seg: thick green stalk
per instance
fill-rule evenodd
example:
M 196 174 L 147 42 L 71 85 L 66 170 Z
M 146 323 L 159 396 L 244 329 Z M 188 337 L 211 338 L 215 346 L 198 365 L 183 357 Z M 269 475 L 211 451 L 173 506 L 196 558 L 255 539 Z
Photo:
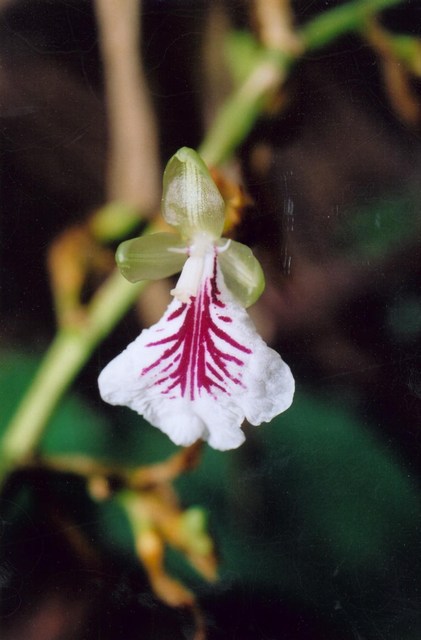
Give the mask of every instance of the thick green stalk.
M 293 59 L 278 52 L 269 52 L 267 56 L 262 56 L 260 61 L 255 66 L 247 78 L 231 96 L 222 107 L 198 151 L 208 165 L 213 166 L 225 161 L 251 130 L 265 103 L 270 94 L 280 86 L 286 77 L 288 68 Z
M 59 330 L 50 346 L 38 371 L 28 391 L 24 397 L 15 415 L 5 431 L 1 444 L 0 482 L 13 467 L 35 450 L 42 436 L 49 419 L 59 400 L 66 391 L 95 348 L 110 332 L 134 302 L 147 282 L 141 282 L 134 285 L 126 282 L 117 269 L 97 292 L 87 310 L 86 319 L 78 327 L 64 327 Z

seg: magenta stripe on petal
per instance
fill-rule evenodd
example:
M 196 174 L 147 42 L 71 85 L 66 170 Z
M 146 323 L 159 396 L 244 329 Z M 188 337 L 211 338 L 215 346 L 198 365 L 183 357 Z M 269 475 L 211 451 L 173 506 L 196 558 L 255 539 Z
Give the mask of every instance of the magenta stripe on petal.
M 171 325 L 175 325 L 172 332 L 161 339 L 148 342 L 145 347 L 156 347 L 173 344 L 164 350 L 159 357 L 141 371 L 142 376 L 153 371 L 154 377 L 152 385 L 160 388 L 160 392 L 168 397 L 168 393 L 178 391 L 174 397 L 184 397 L 192 401 L 204 393 L 213 396 L 219 391 L 230 395 L 230 386 L 243 386 L 241 373 L 244 362 L 233 353 L 252 354 L 251 350 L 231 337 L 220 325 L 233 321 L 227 314 L 226 306 L 221 298 L 221 293 L 217 285 L 217 265 L 215 256 L 212 276 L 204 279 L 197 295 L 171 313 L 167 318 L 168 328 L 171 332 Z M 219 309 L 225 309 L 225 315 L 219 315 Z

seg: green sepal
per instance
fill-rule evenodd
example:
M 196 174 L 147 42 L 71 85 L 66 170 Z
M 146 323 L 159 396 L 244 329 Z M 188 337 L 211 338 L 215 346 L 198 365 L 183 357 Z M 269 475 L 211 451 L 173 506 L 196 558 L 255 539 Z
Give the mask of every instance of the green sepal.
M 231 240 L 228 248 L 220 252 L 218 256 L 219 263 L 223 274 L 225 283 L 229 289 L 242 305 L 247 308 L 255 302 L 263 292 L 265 285 L 265 281 L 263 271 L 259 262 L 253 254 L 250 248 L 241 243 Z M 222 249 L 227 240 L 222 238 L 217 244 Z
M 180 272 L 187 258 L 187 250 L 185 243 L 177 233 L 157 233 L 143 236 L 121 243 L 116 252 L 116 262 L 123 276 L 132 283 L 142 280 L 156 280 L 167 277 Z M 184 249 L 186 250 L 182 254 L 178 251 Z
M 215 239 L 220 237 L 223 229 L 225 214 L 225 208 L 224 201 L 209 172 L 208 168 L 198 154 L 192 149 L 183 146 L 169 161 L 164 172 L 163 183 L 162 214 L 167 223 L 177 228 L 183 237 L 190 240 L 199 233 L 204 233 Z

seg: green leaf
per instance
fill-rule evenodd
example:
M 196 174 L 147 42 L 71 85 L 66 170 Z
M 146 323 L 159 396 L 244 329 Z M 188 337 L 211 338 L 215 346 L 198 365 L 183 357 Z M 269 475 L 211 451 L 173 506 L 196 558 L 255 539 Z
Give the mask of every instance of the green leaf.
M 263 272 L 259 262 L 254 256 L 250 248 L 241 243 L 231 240 L 228 249 L 220 253 L 218 257 L 225 282 L 228 288 L 244 307 L 250 306 L 260 297 L 265 287 L 265 281 Z M 223 240 L 217 244 L 222 247 L 227 241 Z
M 410 570 L 419 515 L 417 496 L 406 469 L 401 466 L 393 452 L 386 449 L 339 399 L 326 402 L 298 391 L 292 407 L 269 425 L 247 429 L 247 441 L 240 449 L 228 454 L 207 449 L 200 467 L 178 481 L 185 503 L 199 504 L 211 513 L 210 530 L 215 532 L 221 560 L 222 589 L 234 581 L 255 590 L 261 589 L 285 593 L 330 607 L 332 602 L 361 597 L 361 584 L 367 585 L 374 609 L 382 610 L 384 596 L 392 589 L 402 597 L 411 586 Z M 396 583 L 396 574 L 402 578 Z
M 163 185 L 162 212 L 165 219 L 169 224 L 179 229 L 182 236 L 189 240 L 199 233 L 204 233 L 215 239 L 220 237 L 224 225 L 225 211 L 224 201 L 212 178 L 204 162 L 194 150 L 183 146 L 169 161 L 164 172 Z
M 387 325 L 394 335 L 395 340 L 407 344 L 418 339 L 421 334 L 421 297 L 414 295 L 407 294 L 407 295 L 402 294 L 399 299 L 394 301 L 388 306 Z
M 167 277 L 180 272 L 187 258 L 187 252 L 182 252 L 186 247 L 179 235 L 174 233 L 156 233 L 129 240 L 120 244 L 116 253 L 116 262 L 123 276 L 132 283 L 142 280 L 156 280 Z
M 144 418 L 126 407 L 113 407 L 109 414 L 111 423 L 112 443 L 112 459 L 118 463 L 130 466 L 160 462 L 177 452 L 179 448 L 162 432 L 148 423 Z
M 338 231 L 339 246 L 341 250 L 366 259 L 379 259 L 414 243 L 418 237 L 421 228 L 419 210 L 418 197 L 415 193 L 414 196 L 406 197 L 396 196 L 387 200 L 382 199 L 374 201 L 367 206 L 362 206 L 349 214 L 345 220 L 340 225 Z

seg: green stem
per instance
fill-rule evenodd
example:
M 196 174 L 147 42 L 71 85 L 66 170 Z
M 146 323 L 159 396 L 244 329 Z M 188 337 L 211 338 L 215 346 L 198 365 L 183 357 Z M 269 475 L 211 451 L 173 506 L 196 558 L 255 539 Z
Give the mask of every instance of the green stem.
M 141 282 L 134 285 L 127 282 L 116 270 L 98 291 L 87 309 L 87 314 L 83 324 L 77 327 L 64 327 L 60 329 L 50 346 L 40 367 L 30 387 L 12 420 L 5 431 L 1 445 L 2 459 L 0 470 L 0 483 L 16 464 L 35 450 L 42 436 L 49 419 L 61 397 L 66 391 L 97 345 L 104 339 L 132 305 L 147 282 Z
M 262 56 L 261 60 L 257 63 L 247 78 L 225 103 L 222 107 L 198 151 L 208 165 L 213 166 L 221 163 L 231 156 L 235 149 L 251 130 L 254 124 L 270 94 L 279 87 L 286 77 L 288 69 L 293 60 L 291 56 L 287 56 L 277 52 L 268 52 L 267 56 Z
M 87 310 L 86 322 L 78 327 L 60 329 L 52 343 L 29 389 L 5 432 L 1 443 L 0 484 L 15 465 L 31 454 L 36 448 L 43 434 L 49 419 L 60 399 L 99 343 L 106 337 L 135 301 L 145 283 L 129 284 L 116 271 L 95 295 Z M 199 151 L 210 165 L 218 165 L 230 155 L 251 129 L 268 96 L 283 81 L 294 58 L 278 52 L 270 52 L 261 57 L 247 79 L 226 102 L 208 133 Z M 316 50 L 346 32 L 361 29 L 369 16 L 383 9 L 399 4 L 403 0 L 355 0 L 320 14 L 299 31 L 306 51 Z M 133 216 L 137 223 L 139 217 Z
M 205 140 L 198 151 L 209 165 L 219 164 L 231 156 L 237 146 L 248 135 L 268 98 L 280 85 L 286 77 L 290 68 L 302 53 L 294 55 L 268 50 L 267 55 L 261 55 L 247 78 L 224 104 L 211 126 Z M 402 3 L 402 0 L 355 0 L 321 13 L 300 29 L 296 34 L 302 43 L 304 52 L 316 51 L 340 36 L 353 31 L 361 31 L 369 17 L 383 9 Z
M 313 51 L 321 48 L 335 39 L 347 33 L 354 31 L 358 31 L 363 28 L 369 18 L 375 14 L 383 10 L 402 3 L 403 0 L 354 0 L 328 11 L 321 13 L 312 20 L 299 31 L 307 51 Z

